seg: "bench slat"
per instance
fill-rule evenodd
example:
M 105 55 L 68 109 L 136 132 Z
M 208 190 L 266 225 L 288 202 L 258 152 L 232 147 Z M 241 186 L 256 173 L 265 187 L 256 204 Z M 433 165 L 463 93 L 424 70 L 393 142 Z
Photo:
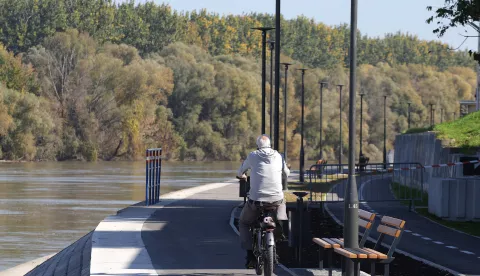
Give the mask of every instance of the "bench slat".
M 313 238 L 313 242 L 327 249 L 328 248 L 332 248 L 333 246 L 329 243 L 319 238 Z
M 361 252 L 353 248 L 342 248 L 345 250 L 353 254 L 356 254 L 357 258 L 360 259 L 366 259 L 368 255 L 363 252 Z
M 361 209 L 359 209 L 359 217 L 369 221 L 373 221 L 375 217 L 375 214 Z
M 358 248 L 354 249 L 357 254 L 362 254 L 366 255 L 368 259 L 377 259 L 377 254 L 372 252 L 370 252 L 366 250 L 363 248 Z
M 359 226 L 364 227 L 362 228 L 370 229 L 370 228 L 372 224 L 371 222 L 361 219 L 359 219 Z
M 329 243 L 335 248 L 340 248 L 340 244 L 339 244 L 331 239 L 329 238 L 322 238 L 325 242 Z
M 403 228 L 405 224 L 405 222 L 406 221 L 395 218 L 387 216 L 383 216 L 381 222 L 385 224 L 399 228 Z
M 388 259 L 388 256 L 382 253 L 372 249 L 368 248 L 364 247 L 366 248 L 363 248 L 363 250 L 376 254 L 378 259 Z
M 340 247 L 343 247 L 344 245 L 344 241 L 341 239 L 335 238 L 331 238 L 329 239 L 336 243 L 340 245 Z
M 400 236 L 401 231 L 397 229 L 387 226 L 383 225 L 379 225 L 377 229 L 378 232 L 386 234 L 396 238 Z
M 335 248 L 334 250 L 336 253 L 348 258 L 352 259 L 356 259 L 357 258 L 357 254 L 351 253 L 351 252 L 341 248 Z

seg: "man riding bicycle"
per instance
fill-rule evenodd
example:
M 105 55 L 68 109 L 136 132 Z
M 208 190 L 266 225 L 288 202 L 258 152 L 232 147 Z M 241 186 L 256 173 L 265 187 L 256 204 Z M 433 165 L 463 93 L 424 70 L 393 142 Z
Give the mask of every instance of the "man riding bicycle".
M 277 220 L 288 220 L 286 212 L 286 206 L 284 200 L 284 194 L 282 188 L 282 172 L 287 178 L 290 172 L 282 156 L 275 150 L 271 149 L 271 143 L 269 137 L 265 134 L 258 137 L 256 143 L 258 147 L 256 151 L 251 152 L 238 170 L 238 178 L 245 178 L 245 172 L 251 168 L 250 185 L 250 190 L 248 194 L 248 200 L 242 210 L 239 221 L 240 239 L 242 248 L 247 251 L 247 258 L 246 268 L 253 268 L 255 264 L 255 257 L 252 248 L 252 235 L 250 232 L 250 227 L 258 217 L 260 211 L 257 206 L 260 204 L 267 207 L 276 207 L 276 212 Z

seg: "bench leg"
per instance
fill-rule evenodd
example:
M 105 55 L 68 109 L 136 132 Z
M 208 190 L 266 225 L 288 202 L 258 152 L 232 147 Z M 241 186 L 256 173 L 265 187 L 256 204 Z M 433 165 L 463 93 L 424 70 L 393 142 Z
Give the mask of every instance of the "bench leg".
M 341 267 L 342 275 L 346 274 L 345 273 L 345 258 L 343 257 L 341 257 Z
M 331 250 L 328 250 L 328 259 L 329 271 L 328 275 L 331 276 L 332 276 L 332 255 L 333 249 L 329 249 Z
M 354 262 L 354 276 L 359 276 L 360 274 L 359 270 L 360 271 L 359 261 L 355 261 L 351 260 Z
M 389 264 L 385 264 L 384 267 L 384 276 L 389 276 Z
M 325 249 L 320 249 L 319 252 L 319 269 L 323 269 L 323 261 Z
M 376 266 L 375 268 L 376 264 L 377 263 L 373 262 L 371 264 L 371 270 L 370 272 L 371 276 L 375 276 L 376 274 L 376 270 L 375 272 Z

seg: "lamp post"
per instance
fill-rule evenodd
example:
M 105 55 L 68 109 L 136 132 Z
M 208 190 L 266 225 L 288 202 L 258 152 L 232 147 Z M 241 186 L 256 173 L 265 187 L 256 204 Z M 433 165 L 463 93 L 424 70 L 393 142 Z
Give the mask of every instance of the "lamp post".
M 273 137 L 273 118 L 274 114 L 273 101 L 273 67 L 274 69 L 273 62 L 273 51 L 275 47 L 275 41 L 270 40 L 269 42 L 270 56 L 270 103 L 270 138 L 272 141 Z
M 292 64 L 290 63 L 282 63 L 280 64 L 284 65 L 285 71 L 285 77 L 284 96 L 284 143 L 284 159 L 286 163 L 287 161 L 287 115 L 288 103 L 288 99 L 287 95 L 288 95 L 287 91 L 288 77 L 288 67 Z
M 342 171 L 343 171 L 342 164 L 343 147 L 342 130 L 342 89 L 344 85 L 337 85 L 337 86 L 339 89 L 339 109 L 340 115 L 339 113 L 340 121 L 340 126 L 339 130 L 340 134 L 340 140 L 339 157 L 339 165 Z
M 444 109 L 442 107 L 441 109 L 441 123 L 443 123 L 443 113 Z
M 408 112 L 407 110 L 408 116 L 408 129 L 410 129 L 411 121 L 411 102 L 406 103 L 408 104 Z
M 387 166 L 386 163 L 387 165 L 386 141 L 386 103 L 387 95 L 382 96 L 384 97 L 384 136 L 383 147 L 384 145 L 383 152 L 383 160 L 384 168 L 385 170 Z
M 453 112 L 453 118 L 455 122 L 456 119 L 456 112 Z
M 260 30 L 262 33 L 262 124 L 261 128 L 262 134 L 265 134 L 266 130 L 266 121 L 265 117 L 266 107 L 266 35 L 268 31 L 273 29 L 275 28 L 267 27 L 255 27 L 254 30 Z
M 359 163 L 361 163 L 361 161 L 363 154 L 362 150 L 362 146 L 363 138 L 362 140 L 363 130 L 363 98 L 365 94 L 364 93 L 360 93 L 361 100 L 360 113 L 360 141 L 359 145 L 360 149 L 359 154 Z
M 301 93 L 301 136 L 300 157 L 300 182 L 303 183 L 304 181 L 304 104 L 305 106 L 304 99 L 304 81 L 305 71 L 309 69 L 302 68 L 300 69 L 296 69 L 301 71 L 302 78 Z
M 437 109 L 433 108 L 432 111 L 432 126 L 436 125 L 435 124 L 435 110 Z
M 355 177 L 355 134 L 356 130 L 355 123 L 355 107 L 356 95 L 355 91 L 356 87 L 357 49 L 357 0 L 351 0 L 350 49 L 350 64 L 349 115 L 349 136 L 348 140 L 349 144 L 348 173 L 348 181 L 345 189 L 344 210 L 345 225 L 344 226 L 344 244 L 346 248 L 359 248 L 358 239 L 358 195 Z M 346 276 L 353 276 L 355 268 L 351 261 L 346 261 Z
M 323 88 L 327 86 L 329 84 L 326 82 L 321 82 L 320 85 L 320 159 L 323 159 L 323 118 Z
M 281 9 L 280 0 L 276 0 L 275 28 L 275 87 L 275 110 L 274 114 L 275 118 L 274 135 L 274 149 L 278 151 L 279 149 L 279 112 L 280 82 L 280 48 L 281 32 L 280 34 L 281 26 Z M 283 189 L 286 189 L 285 184 Z
M 433 116 L 433 108 L 434 104 L 429 104 L 430 106 L 430 125 L 432 128 L 434 123 Z

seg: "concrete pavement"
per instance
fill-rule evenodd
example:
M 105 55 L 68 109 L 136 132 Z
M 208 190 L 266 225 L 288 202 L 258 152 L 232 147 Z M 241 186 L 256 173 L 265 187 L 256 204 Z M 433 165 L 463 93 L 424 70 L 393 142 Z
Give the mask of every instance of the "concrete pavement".
M 147 207 L 139 205 L 130 207 L 124 210 L 117 215 L 106 218 L 97 228 L 92 237 L 92 252 L 91 275 L 255 275 L 254 270 L 244 270 L 244 252 L 240 248 L 238 238 L 229 224 L 231 211 L 243 200 L 238 195 L 238 181 L 233 181 L 229 183 L 218 183 L 201 186 L 172 193 L 162 198 L 159 204 Z M 279 267 L 276 271 L 276 275 L 293 275 Z
M 369 202 L 365 204 L 361 204 L 361 208 L 382 215 L 392 216 L 406 221 L 406 230 L 398 247 L 399 253 L 403 253 L 409 255 L 414 258 L 424 261 L 433 266 L 450 271 L 452 274 L 463 275 L 480 275 L 480 238 L 461 233 L 431 221 L 416 213 L 408 211 L 408 207 L 398 202 Z M 359 187 L 359 198 L 364 197 L 369 194 L 378 194 L 379 198 L 390 199 L 395 199 L 389 188 L 390 178 L 373 178 L 363 183 L 358 181 Z M 343 223 L 343 203 L 331 203 L 326 205 L 329 211 L 339 223 Z M 378 236 L 377 231 L 372 231 L 371 235 L 375 240 Z M 339 187 L 338 192 L 343 191 L 342 187 Z M 343 183 L 338 185 L 343 187 Z M 390 242 L 387 238 L 385 242 Z M 338 196 L 343 197 L 342 193 Z

